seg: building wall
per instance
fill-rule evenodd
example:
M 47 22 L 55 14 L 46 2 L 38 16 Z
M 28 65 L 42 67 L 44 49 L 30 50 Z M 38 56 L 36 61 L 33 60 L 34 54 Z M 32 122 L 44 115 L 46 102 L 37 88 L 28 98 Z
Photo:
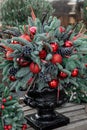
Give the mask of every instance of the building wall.
M 55 15 L 59 18 L 61 19 L 63 25 L 67 26 L 69 24 L 75 24 L 75 22 L 77 22 L 82 19 L 82 15 L 80 10 L 79 11 L 77 10 L 79 5 L 79 10 L 80 8 L 80 4 L 78 3 L 81 3 L 77 1 L 79 0 L 48 0 L 51 1 L 52 4 L 55 10 L 54 15 Z M 84 0 L 81 1 L 83 2 Z

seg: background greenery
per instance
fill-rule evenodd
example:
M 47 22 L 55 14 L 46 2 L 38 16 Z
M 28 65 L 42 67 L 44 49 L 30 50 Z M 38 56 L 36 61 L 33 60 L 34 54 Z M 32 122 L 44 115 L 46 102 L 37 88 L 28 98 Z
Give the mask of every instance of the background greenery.
M 43 18 L 44 14 L 47 14 L 47 17 L 51 15 L 53 11 L 53 7 L 52 6 L 48 1 L 44 0 L 5 0 L 7 1 L 3 2 L 1 9 L 2 22 L 3 24 L 15 26 L 16 24 L 16 26 L 22 24 L 27 23 L 27 20 L 28 16 L 31 16 L 31 7 L 33 7 L 33 9 L 35 13 L 35 14 L 41 21 Z

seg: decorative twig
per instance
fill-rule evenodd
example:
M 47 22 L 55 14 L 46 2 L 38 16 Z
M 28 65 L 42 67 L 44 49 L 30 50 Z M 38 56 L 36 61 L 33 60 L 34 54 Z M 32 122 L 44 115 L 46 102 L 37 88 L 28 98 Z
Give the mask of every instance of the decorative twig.
M 27 93 L 28 93 L 34 83 L 35 80 L 37 76 L 37 74 L 36 74 L 33 79 L 31 83 L 26 92 Z
M 48 12 L 44 12 L 46 13 L 44 14 L 41 22 L 42 24 L 42 26 L 47 16 Z

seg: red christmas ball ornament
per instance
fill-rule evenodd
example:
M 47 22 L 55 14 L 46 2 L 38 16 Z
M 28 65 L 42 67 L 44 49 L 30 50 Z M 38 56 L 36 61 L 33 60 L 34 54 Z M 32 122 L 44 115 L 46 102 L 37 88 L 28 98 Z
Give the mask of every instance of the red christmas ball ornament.
M 48 83 L 50 88 L 54 88 L 53 89 L 57 88 L 57 87 L 59 83 L 60 82 L 56 79 L 51 80 L 49 83 Z
M 61 55 L 59 54 L 54 54 L 52 57 L 51 61 L 53 64 L 60 63 L 61 64 L 63 59 Z
M 7 101 L 6 98 L 3 98 L 2 101 L 4 103 Z
M 4 125 L 4 128 L 5 130 L 8 129 L 8 125 Z
M 17 41 L 13 41 L 10 43 L 15 44 L 19 44 L 19 42 Z
M 64 72 L 61 71 L 59 75 L 61 79 L 62 78 L 67 78 L 68 75 Z
M 5 55 L 5 59 L 8 60 L 12 61 L 13 59 L 14 58 L 9 55 L 11 55 L 13 51 L 7 51 Z
M 27 129 L 27 124 L 23 124 L 23 128 Z
M 59 28 L 60 33 L 65 32 L 65 28 L 61 26 Z
M 39 73 L 40 72 L 40 68 L 39 68 L 38 64 L 37 64 L 33 62 L 32 62 L 29 67 L 31 72 L 35 74 Z
M 47 54 L 48 53 L 44 50 L 42 50 L 39 52 L 39 56 L 41 59 L 45 59 Z
M 86 62 L 85 67 L 87 67 L 87 63 Z
M 33 26 L 29 28 L 29 30 L 31 34 L 35 35 L 37 30 L 37 27 Z
M 12 125 L 8 125 L 8 128 L 9 130 L 12 129 Z
M 9 100 L 12 100 L 14 98 L 11 96 L 9 96 Z
M 16 59 L 17 62 L 20 66 L 25 67 L 29 65 L 29 62 L 24 59 L 23 57 L 20 57 Z
M 73 77 L 77 77 L 79 72 L 77 68 L 75 69 L 71 72 L 71 76 Z
M 66 41 L 64 44 L 65 47 L 72 47 L 73 45 L 74 44 L 70 41 Z
M 10 75 L 9 78 L 9 80 L 13 82 L 16 81 L 16 77 L 14 75 Z
M 1 109 L 4 110 L 5 108 L 5 106 L 3 105 L 1 105 Z
M 54 52 L 57 52 L 58 48 L 58 44 L 55 42 L 54 42 L 50 44 L 52 48 L 53 53 Z
M 19 37 L 23 39 L 24 39 L 30 42 L 32 41 L 29 35 L 28 34 L 24 34 Z

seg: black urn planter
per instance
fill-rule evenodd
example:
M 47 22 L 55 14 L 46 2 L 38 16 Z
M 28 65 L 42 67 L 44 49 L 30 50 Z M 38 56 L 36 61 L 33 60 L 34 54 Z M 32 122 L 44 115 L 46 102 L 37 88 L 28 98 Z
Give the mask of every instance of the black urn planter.
M 56 107 L 61 105 L 62 103 L 61 101 L 58 105 L 57 100 L 57 89 L 44 88 L 44 89 L 40 91 L 36 89 L 37 90 L 32 90 L 28 91 L 27 96 L 26 94 L 24 100 L 25 104 L 37 109 L 37 113 L 27 115 L 26 117 L 28 124 L 32 126 L 35 130 L 49 130 L 59 127 L 66 125 L 69 123 L 69 118 L 55 111 L 55 109 Z

